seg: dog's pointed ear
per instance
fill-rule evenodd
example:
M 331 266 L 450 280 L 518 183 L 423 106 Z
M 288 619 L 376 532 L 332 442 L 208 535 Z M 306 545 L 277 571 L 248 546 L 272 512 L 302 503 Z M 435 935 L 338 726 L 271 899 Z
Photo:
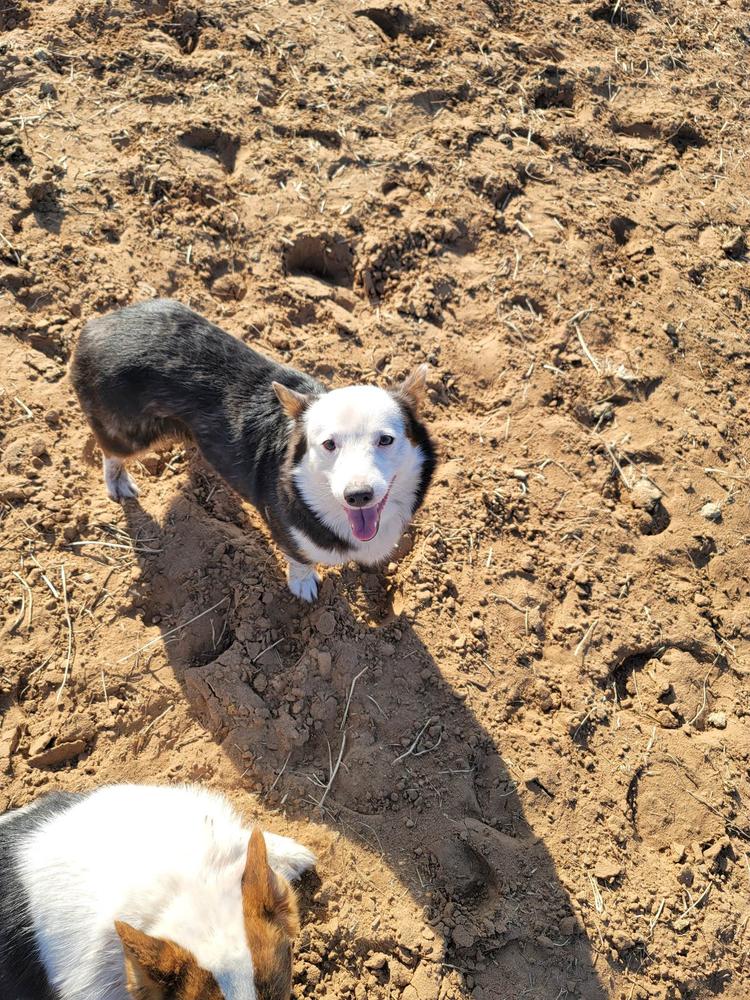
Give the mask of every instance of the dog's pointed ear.
M 180 973 L 191 960 L 191 956 L 172 942 L 152 937 L 124 922 L 115 921 L 115 929 L 122 942 L 127 989 L 135 996 L 143 996 L 153 1000 L 162 997 L 164 988 L 178 977 Z
M 293 420 L 297 420 L 307 407 L 309 406 L 313 399 L 312 395 L 301 393 L 294 390 L 283 384 L 273 381 L 272 387 L 285 413 Z
M 292 889 L 288 882 L 272 870 L 268 863 L 265 839 L 259 828 L 255 827 L 249 841 L 244 872 L 242 878 L 242 889 L 243 911 L 248 932 L 254 929 L 256 933 L 264 922 L 269 922 L 281 926 L 289 937 L 295 937 L 299 928 L 296 898 Z
M 402 400 L 417 415 L 423 404 L 427 386 L 426 382 L 429 369 L 429 365 L 425 363 L 420 365 L 411 372 L 400 385 L 396 386 L 394 390 L 396 396 Z

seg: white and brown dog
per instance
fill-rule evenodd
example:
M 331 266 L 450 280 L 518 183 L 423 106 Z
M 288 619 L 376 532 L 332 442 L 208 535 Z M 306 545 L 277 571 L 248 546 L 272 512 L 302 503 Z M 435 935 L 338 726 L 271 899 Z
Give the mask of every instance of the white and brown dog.
M 289 882 L 314 864 L 313 854 L 289 838 L 245 828 L 223 797 L 192 786 L 168 787 L 113 785 L 83 795 L 56 793 L 0 818 L 0 996 L 5 1000 L 290 1000 L 292 977 L 292 941 L 299 927 L 296 897 Z
M 116 500 L 137 496 L 138 491 L 123 463 L 161 438 L 179 436 L 193 439 L 208 462 L 243 497 L 258 508 L 287 559 L 289 587 L 296 596 L 309 601 L 315 599 L 320 581 L 314 564 L 338 565 L 351 561 L 369 565 L 383 562 L 393 551 L 428 489 L 435 466 L 435 450 L 418 414 L 425 388 L 427 365 L 420 366 L 400 385 L 389 390 L 363 384 L 329 391 L 309 376 L 269 360 L 178 302 L 154 299 L 90 321 L 82 332 L 71 367 L 72 383 L 104 455 L 104 477 L 109 496 Z

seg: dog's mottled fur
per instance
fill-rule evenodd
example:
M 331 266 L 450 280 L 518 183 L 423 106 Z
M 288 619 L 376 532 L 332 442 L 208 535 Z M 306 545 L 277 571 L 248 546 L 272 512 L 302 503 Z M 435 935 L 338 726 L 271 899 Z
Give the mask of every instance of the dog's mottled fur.
M 84 412 L 103 451 L 105 482 L 112 499 L 135 497 L 138 491 L 123 463 L 161 438 L 182 437 L 193 439 L 208 462 L 243 497 L 261 512 L 289 563 L 288 580 L 294 594 L 309 600 L 316 596 L 318 580 L 313 564 L 377 563 L 388 557 L 428 489 L 435 463 L 434 447 L 417 413 L 427 371 L 423 367 L 393 391 L 362 385 L 329 391 L 317 380 L 265 357 L 176 301 L 155 300 L 129 307 L 89 322 L 81 335 L 71 367 L 71 378 Z

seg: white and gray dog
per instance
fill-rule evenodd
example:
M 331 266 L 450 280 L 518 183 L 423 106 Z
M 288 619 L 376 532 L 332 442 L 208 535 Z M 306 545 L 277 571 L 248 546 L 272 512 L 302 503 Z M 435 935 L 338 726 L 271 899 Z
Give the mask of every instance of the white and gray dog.
M 418 417 L 428 366 L 419 366 L 403 383 L 389 390 L 362 384 L 327 391 L 316 379 L 266 358 L 180 303 L 170 300 L 154 300 L 128 307 L 89 322 L 81 334 L 72 363 L 71 378 L 82 407 L 104 455 L 104 479 L 110 498 L 120 500 L 137 496 L 138 490 L 125 468 L 125 461 L 163 438 L 180 437 L 194 440 L 206 460 L 240 495 L 259 510 L 288 561 L 287 584 L 297 597 L 310 601 L 316 598 L 320 581 L 314 564 L 338 565 L 351 561 L 369 565 L 380 563 L 391 554 L 426 493 L 435 467 L 435 452 L 428 433 Z

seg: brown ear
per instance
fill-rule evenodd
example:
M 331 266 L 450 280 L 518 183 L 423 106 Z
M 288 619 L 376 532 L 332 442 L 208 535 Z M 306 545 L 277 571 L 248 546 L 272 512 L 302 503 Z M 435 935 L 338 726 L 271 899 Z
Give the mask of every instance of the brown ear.
M 124 922 L 116 921 L 115 927 L 123 946 L 127 989 L 133 996 L 143 1000 L 162 1000 L 164 993 L 164 986 L 177 979 L 184 967 L 194 961 L 191 955 L 172 942 L 158 938 L 152 937 Z
M 296 899 L 293 890 L 286 880 L 274 873 L 268 864 L 265 840 L 262 832 L 256 827 L 251 834 L 246 859 L 246 864 L 242 879 L 243 911 L 247 928 L 261 921 L 271 922 L 279 924 L 289 937 L 295 937 L 299 928 Z
M 313 397 L 309 395 L 298 392 L 278 382 L 273 381 L 272 387 L 285 413 L 293 420 L 297 420 L 310 403 Z
M 414 413 L 418 413 L 423 403 L 426 391 L 426 381 L 429 370 L 428 364 L 423 364 L 415 368 L 395 390 L 396 395 L 404 401 Z

